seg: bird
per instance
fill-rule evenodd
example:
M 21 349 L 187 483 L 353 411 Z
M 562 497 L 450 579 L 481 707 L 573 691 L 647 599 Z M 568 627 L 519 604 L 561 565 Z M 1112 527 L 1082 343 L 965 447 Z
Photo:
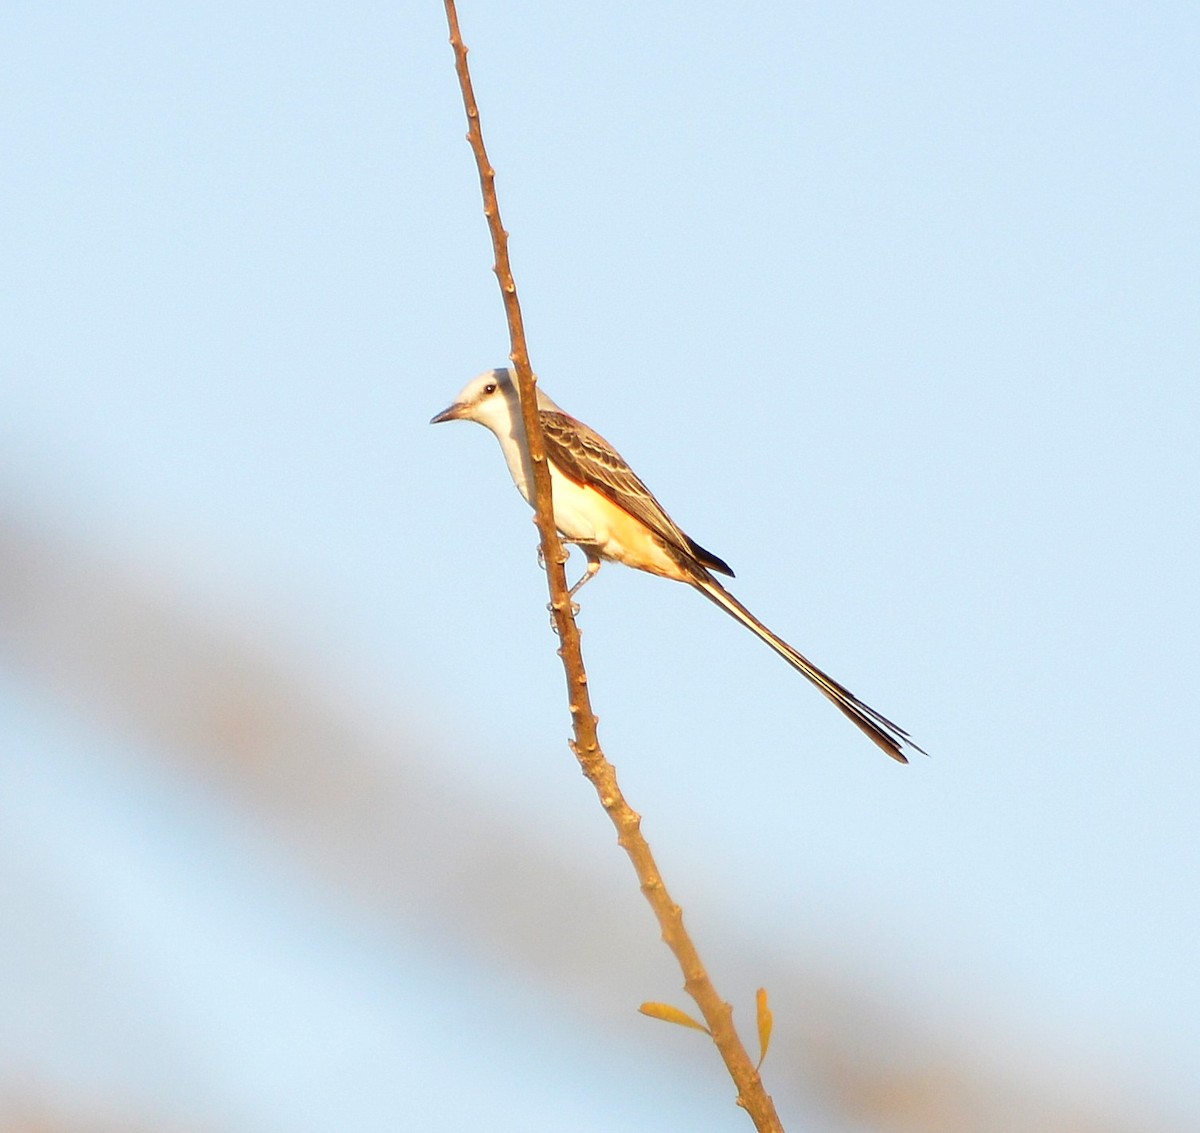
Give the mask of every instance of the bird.
M 591 428 L 563 411 L 538 384 L 534 389 L 552 485 L 554 523 L 564 540 L 581 548 L 587 560 L 586 572 L 570 591 L 572 597 L 596 575 L 603 561 L 613 561 L 691 586 L 766 643 L 813 684 L 893 760 L 907 764 L 907 749 L 926 754 L 906 731 L 854 695 L 761 622 L 718 581 L 715 575 L 734 576 L 728 564 L 686 535 L 612 445 Z M 535 506 L 534 483 L 515 373 L 509 368 L 495 368 L 472 378 L 449 407 L 431 418 L 431 424 L 460 420 L 478 423 L 496 435 L 515 486 L 530 506 Z

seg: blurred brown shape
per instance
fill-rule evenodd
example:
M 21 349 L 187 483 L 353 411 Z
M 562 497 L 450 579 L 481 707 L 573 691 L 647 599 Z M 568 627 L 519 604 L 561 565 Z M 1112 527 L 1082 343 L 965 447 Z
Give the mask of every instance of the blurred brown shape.
M 176 1124 L 128 1112 L 117 1112 L 115 1107 L 81 1103 L 68 1105 L 30 1087 L 16 1088 L 0 1081 L 0 1133 L 199 1133 L 198 1129 L 185 1130 Z
M 422 750 L 395 724 L 381 724 L 334 685 L 333 674 L 303 671 L 285 652 L 237 632 L 235 618 L 190 612 L 164 595 L 164 584 L 0 508 L 0 645 L 14 671 L 50 690 L 75 712 L 147 745 L 186 774 L 204 778 L 271 831 L 328 886 L 331 901 L 356 900 L 402 925 L 511 968 L 514 980 L 552 992 L 600 1027 L 613 1026 L 614 982 L 628 987 L 629 1014 L 645 989 L 674 985 L 677 978 L 659 954 L 653 927 L 632 883 L 627 901 L 551 844 L 543 844 L 439 773 L 435 753 Z M 840 1116 L 899 1133 L 984 1133 L 1027 1129 L 1051 1133 L 1163 1133 L 1162 1121 L 1105 1116 L 1128 1108 L 1048 1073 L 1037 1085 L 971 1055 L 979 1046 L 957 1034 L 917 1034 L 882 1004 L 865 1001 L 831 975 L 842 962 L 806 959 L 807 972 L 779 963 L 731 930 L 714 943 L 717 954 L 734 954 L 770 989 L 777 1019 L 770 1066 L 772 1089 L 812 1095 Z M 658 1058 L 682 1050 L 682 1044 L 654 1043 Z M 11 1129 L 66 1129 L 52 1123 Z

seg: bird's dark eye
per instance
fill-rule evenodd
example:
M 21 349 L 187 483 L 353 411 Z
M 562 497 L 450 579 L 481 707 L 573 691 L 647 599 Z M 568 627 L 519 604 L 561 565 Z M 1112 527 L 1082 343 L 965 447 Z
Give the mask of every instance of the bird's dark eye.
M 489 383 L 484 387 L 483 391 L 485 395 L 489 395 L 495 393 L 498 386 L 494 383 Z

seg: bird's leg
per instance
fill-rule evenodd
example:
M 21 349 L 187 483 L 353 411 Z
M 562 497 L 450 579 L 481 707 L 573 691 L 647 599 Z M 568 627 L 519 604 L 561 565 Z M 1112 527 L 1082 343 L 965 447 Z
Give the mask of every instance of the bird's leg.
M 601 564 L 601 559 L 586 547 L 582 547 L 588 560 L 587 566 L 583 576 L 568 592 L 568 598 L 573 599 L 574 595 L 599 571 Z M 577 616 L 581 610 L 580 604 L 572 600 L 570 604 L 571 616 Z M 557 634 L 557 625 L 554 620 L 552 603 L 547 606 L 551 613 L 551 621 L 552 627 Z
M 581 578 L 568 592 L 569 596 L 573 598 L 578 591 L 597 574 L 601 566 L 601 561 L 599 557 L 592 552 L 585 548 L 584 550 L 588 560 L 587 566 L 584 574 Z
M 553 603 L 547 603 L 547 609 L 550 614 L 550 623 L 553 631 L 558 635 L 558 628 L 555 620 Z M 546 570 L 545 556 L 540 541 L 537 548 L 538 563 L 542 570 Z M 562 561 L 564 565 L 571 555 L 567 545 L 563 542 L 562 547 L 563 556 Z M 570 605 L 572 617 L 576 616 L 580 611 L 580 605 L 572 601 Z M 569 599 L 582 582 L 568 592 Z

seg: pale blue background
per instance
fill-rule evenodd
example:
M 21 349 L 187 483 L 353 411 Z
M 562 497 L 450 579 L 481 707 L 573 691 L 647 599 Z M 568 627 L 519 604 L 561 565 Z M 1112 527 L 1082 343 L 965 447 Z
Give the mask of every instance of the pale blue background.
M 1196 551 L 1200 233 L 1197 99 L 1200 11 L 1188 4 L 568 5 L 529 1 L 461 10 L 536 369 L 557 400 L 614 441 L 682 525 L 737 569 L 736 593 L 769 623 L 919 739 L 934 757 L 905 770 L 890 763 L 772 654 L 686 589 L 611 567 L 584 594 L 584 643 L 605 744 L 702 944 L 729 930 L 780 961 L 856 988 L 913 1041 L 904 1063 L 1008 1067 L 1150 1130 L 1200 1122 L 1200 1049 Z M 0 236 L 7 283 L 0 306 L 0 506 L 18 530 L 46 530 L 85 576 L 101 561 L 215 637 L 234 632 L 304 671 L 350 717 L 413 730 L 445 780 L 543 827 L 547 856 L 580 860 L 631 908 L 634 884 L 563 744 L 569 727 L 528 514 L 481 429 L 425 424 L 474 372 L 504 362 L 509 348 L 440 4 L 9 4 L 0 37 Z M 98 712 L 55 652 L 78 645 L 71 610 L 54 645 L 6 628 L 0 645 L 0 1116 L 35 1104 L 67 1117 L 205 1130 L 749 1128 L 697 1038 L 632 1016 L 639 999 L 682 998 L 668 964 L 653 987 L 613 972 L 603 1008 L 585 1021 L 520 966 L 456 936 L 448 920 L 404 925 L 340 900 L 220 786 Z M 841 1128 L 856 1117 L 786 1084 L 777 1090 L 791 1128 Z M 762 969 L 732 947 L 714 974 L 744 1020 Z M 787 1003 L 773 1060 L 805 1063 L 786 1036 Z M 10 586 L 3 616 L 20 621 L 21 595 Z M 555 939 L 532 945 L 556 965 Z

